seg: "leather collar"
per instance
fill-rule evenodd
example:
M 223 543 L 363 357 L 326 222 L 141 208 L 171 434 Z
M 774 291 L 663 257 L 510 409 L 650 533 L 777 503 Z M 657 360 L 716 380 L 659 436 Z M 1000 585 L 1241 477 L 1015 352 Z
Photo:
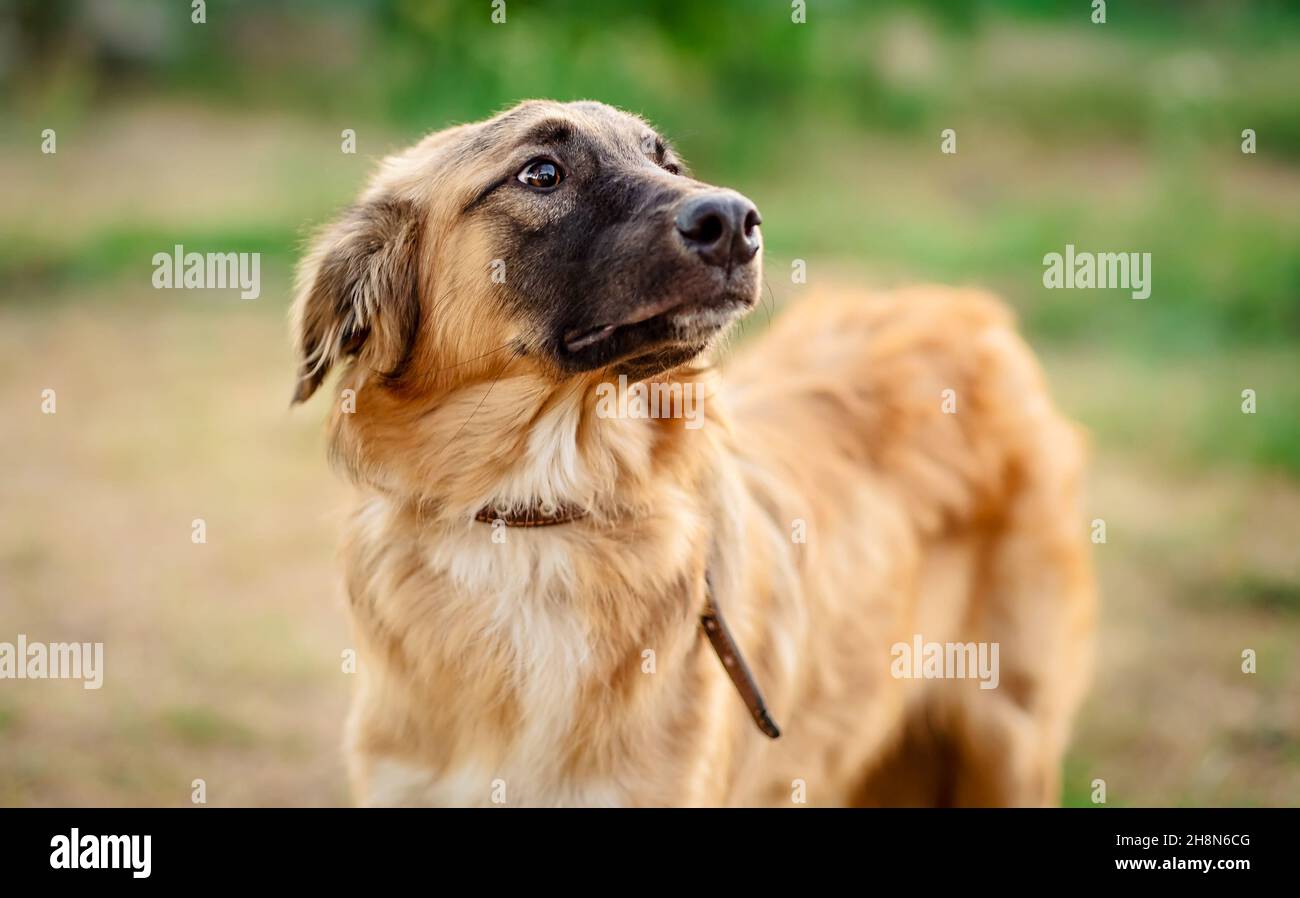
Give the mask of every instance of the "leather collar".
M 475 514 L 475 520 L 490 524 L 500 519 L 507 527 L 533 527 L 557 525 L 571 522 L 587 516 L 587 509 L 566 504 L 551 506 L 536 504 L 526 509 L 499 509 L 488 505 Z
M 780 737 L 780 731 L 768 712 L 763 696 L 717 604 L 711 574 L 705 570 L 705 606 L 700 616 L 701 627 L 759 730 L 771 739 Z M 507 527 L 538 527 L 564 524 L 586 517 L 587 510 L 580 507 L 564 504 L 550 507 L 538 505 L 522 510 L 497 509 L 489 505 L 475 514 L 475 520 L 486 523 L 494 523 L 499 520 Z

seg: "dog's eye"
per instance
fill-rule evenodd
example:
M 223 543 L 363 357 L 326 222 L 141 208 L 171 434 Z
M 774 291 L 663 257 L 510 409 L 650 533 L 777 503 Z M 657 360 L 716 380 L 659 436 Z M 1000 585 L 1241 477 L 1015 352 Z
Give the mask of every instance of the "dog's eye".
M 676 163 L 663 163 L 662 168 L 669 173 L 675 175 L 681 175 L 681 169 Z
M 545 159 L 538 159 L 530 162 L 518 173 L 517 178 L 521 183 L 538 190 L 550 190 L 559 185 L 564 178 L 562 170 L 555 162 Z

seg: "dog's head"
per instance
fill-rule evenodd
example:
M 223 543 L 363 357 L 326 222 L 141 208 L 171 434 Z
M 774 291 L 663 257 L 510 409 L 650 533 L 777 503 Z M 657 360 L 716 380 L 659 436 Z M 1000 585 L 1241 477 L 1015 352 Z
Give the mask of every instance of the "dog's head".
M 294 400 L 303 401 L 315 391 L 332 365 L 351 357 L 389 388 L 410 389 L 441 371 L 493 357 L 529 360 L 556 381 L 603 368 L 635 378 L 650 377 L 692 360 L 724 329 L 757 302 L 760 282 L 760 218 L 755 205 L 738 193 L 694 181 L 668 143 L 642 120 L 599 103 L 527 102 L 490 120 L 437 133 L 388 160 L 356 205 L 320 235 L 301 267 L 294 319 L 302 366 Z

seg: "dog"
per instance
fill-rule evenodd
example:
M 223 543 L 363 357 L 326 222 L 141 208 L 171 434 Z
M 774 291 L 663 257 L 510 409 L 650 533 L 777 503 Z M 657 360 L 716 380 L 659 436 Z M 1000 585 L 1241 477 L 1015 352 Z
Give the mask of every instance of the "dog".
M 346 758 L 356 800 L 363 805 L 534 806 L 1046 805 L 1059 801 L 1061 756 L 1089 676 L 1094 590 L 1080 508 L 1084 439 L 1052 406 L 1035 360 L 1000 302 L 978 291 L 926 286 L 883 293 L 814 287 L 721 370 L 713 361 L 732 325 L 760 302 L 762 228 L 758 208 L 741 194 L 694 180 L 674 148 L 642 119 L 596 102 L 529 101 L 483 122 L 447 128 L 384 160 L 357 203 L 321 232 L 302 259 L 291 320 L 300 367 L 292 401 L 308 400 L 333 368 L 341 371 L 327 428 L 332 461 L 359 489 L 342 550 L 358 660 L 356 697 L 346 725 Z M 658 415 L 600 414 L 598 393 L 615 385 L 660 391 Z M 695 427 L 682 413 L 688 395 L 705 410 Z

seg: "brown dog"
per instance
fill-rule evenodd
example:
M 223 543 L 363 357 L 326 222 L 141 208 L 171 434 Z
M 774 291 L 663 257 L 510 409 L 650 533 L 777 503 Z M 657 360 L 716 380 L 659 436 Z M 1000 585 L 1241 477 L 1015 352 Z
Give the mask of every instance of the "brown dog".
M 673 151 L 642 120 L 597 103 L 529 102 L 483 123 L 449 128 L 388 159 L 356 205 L 320 236 L 303 266 L 293 322 L 303 363 L 295 400 L 310 397 L 331 367 L 347 361 L 330 427 L 332 455 L 363 492 L 345 545 L 349 596 L 361 663 L 347 746 L 357 798 L 365 804 L 543 805 L 1039 804 L 1056 802 L 1069 722 L 1086 684 L 1094 596 L 1077 501 L 1082 455 L 1074 429 L 1051 409 L 1038 369 L 1000 304 L 975 292 L 925 287 L 889 295 L 810 296 L 788 312 L 720 378 L 703 360 L 729 325 L 757 303 L 760 288 L 759 213 L 745 197 L 691 180 Z

